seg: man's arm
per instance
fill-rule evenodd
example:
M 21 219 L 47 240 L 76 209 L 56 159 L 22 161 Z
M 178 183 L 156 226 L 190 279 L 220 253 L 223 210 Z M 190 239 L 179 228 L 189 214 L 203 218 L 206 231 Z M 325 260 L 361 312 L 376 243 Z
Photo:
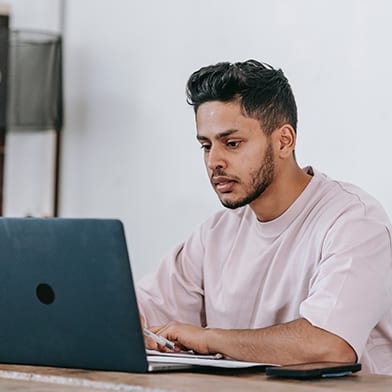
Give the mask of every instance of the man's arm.
M 238 360 L 282 364 L 327 361 L 350 362 L 356 361 L 356 355 L 352 347 L 341 338 L 329 332 L 313 326 L 306 319 L 300 319 L 266 328 L 250 330 L 231 330 L 210 328 L 203 328 L 176 322 L 172 322 L 162 327 L 152 328 L 155 332 L 175 342 L 179 345 L 203 354 L 218 352 Z
M 175 318 L 179 319 L 185 322 L 197 325 L 205 325 L 202 280 L 200 260 L 199 239 L 197 233 L 189 238 L 187 242 L 176 247 L 162 261 L 158 269 L 154 274 L 148 275 L 139 281 L 136 287 L 136 291 L 139 309 L 144 318 L 144 322 L 147 327 L 154 325 L 159 325 L 167 323 Z

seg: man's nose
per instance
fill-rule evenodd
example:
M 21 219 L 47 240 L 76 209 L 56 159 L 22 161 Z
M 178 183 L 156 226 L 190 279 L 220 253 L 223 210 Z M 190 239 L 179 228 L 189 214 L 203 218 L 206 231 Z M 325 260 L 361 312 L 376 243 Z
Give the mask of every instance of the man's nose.
M 207 166 L 210 170 L 214 170 L 218 168 L 218 167 L 222 168 L 226 168 L 227 165 L 224 153 L 219 147 L 212 146 L 208 153 L 206 162 Z

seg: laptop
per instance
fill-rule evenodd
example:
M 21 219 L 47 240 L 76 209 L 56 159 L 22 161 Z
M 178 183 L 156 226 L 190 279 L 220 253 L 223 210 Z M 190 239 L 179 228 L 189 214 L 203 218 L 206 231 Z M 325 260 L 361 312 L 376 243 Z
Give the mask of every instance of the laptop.
M 0 309 L 1 315 L 0 338 L 0 362 L 13 364 L 34 365 L 131 372 L 142 372 L 183 369 L 191 365 L 170 363 L 149 363 L 146 354 L 123 226 L 119 220 L 104 219 L 34 218 L 0 218 Z

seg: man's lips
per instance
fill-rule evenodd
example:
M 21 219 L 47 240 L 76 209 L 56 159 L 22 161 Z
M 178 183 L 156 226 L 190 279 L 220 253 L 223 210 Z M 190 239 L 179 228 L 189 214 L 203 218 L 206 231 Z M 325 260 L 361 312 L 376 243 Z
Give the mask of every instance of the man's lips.
M 212 177 L 211 181 L 216 190 L 220 192 L 221 193 L 231 192 L 236 182 L 234 179 L 228 177 L 222 176 L 215 176 L 217 177 Z

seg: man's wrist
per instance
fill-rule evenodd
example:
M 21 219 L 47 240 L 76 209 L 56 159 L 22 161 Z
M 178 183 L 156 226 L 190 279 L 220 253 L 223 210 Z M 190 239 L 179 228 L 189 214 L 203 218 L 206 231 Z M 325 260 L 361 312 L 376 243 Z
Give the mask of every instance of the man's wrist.
M 210 328 L 206 327 L 205 329 L 204 327 L 205 335 L 205 344 L 208 352 L 211 353 L 215 353 L 220 352 L 219 347 L 219 329 L 215 328 Z

